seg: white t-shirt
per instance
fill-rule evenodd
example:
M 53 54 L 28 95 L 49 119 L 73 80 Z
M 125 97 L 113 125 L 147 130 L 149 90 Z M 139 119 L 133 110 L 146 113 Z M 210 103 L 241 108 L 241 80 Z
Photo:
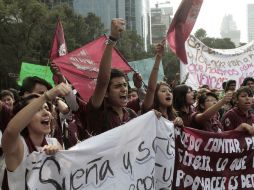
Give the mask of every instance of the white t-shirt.
M 24 151 L 23 158 L 20 164 L 15 170 L 16 171 L 7 171 L 8 176 L 8 180 L 9 190 L 25 190 L 25 184 L 26 168 L 26 158 L 27 158 L 29 154 L 29 150 L 23 137 L 21 135 L 22 142 L 24 146 Z M 57 139 L 53 138 L 46 138 L 47 143 L 50 145 L 57 145 L 58 143 Z

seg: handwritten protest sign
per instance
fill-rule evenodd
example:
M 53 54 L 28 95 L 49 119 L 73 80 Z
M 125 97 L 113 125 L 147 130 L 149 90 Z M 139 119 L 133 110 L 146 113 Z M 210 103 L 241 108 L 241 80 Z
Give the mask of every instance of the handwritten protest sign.
M 209 48 L 196 38 L 191 35 L 185 43 L 186 52 L 188 61 L 188 65 L 182 64 L 180 65 L 181 75 L 182 80 L 188 72 L 189 73 L 189 77 L 185 84 L 192 86 L 195 89 L 205 84 L 210 86 L 211 88 L 218 89 L 222 89 L 222 83 L 227 80 L 232 79 L 236 80 L 238 89 L 245 77 L 253 77 L 254 73 L 254 42 L 249 43 L 244 46 L 234 49 L 229 49 L 225 50 Z
M 230 131 L 222 133 L 217 133 L 207 132 L 185 127 L 181 128 L 177 127 L 173 127 L 172 123 L 162 117 L 159 121 L 152 111 L 151 112 L 132 120 L 124 125 L 97 136 L 88 139 L 78 144 L 69 150 L 60 152 L 53 156 L 47 156 L 42 153 L 35 152 L 28 157 L 27 162 L 27 167 L 29 171 L 27 177 L 27 184 L 30 189 L 45 190 L 71 190 L 75 189 L 84 190 L 101 189 L 118 190 L 187 190 L 197 190 L 201 189 L 208 190 L 231 190 L 254 189 L 254 138 L 246 132 Z
M 93 189 L 104 190 L 113 190 L 160 189 L 171 189 L 173 178 L 174 158 L 175 154 L 174 147 L 174 131 L 172 123 L 162 118 L 158 121 L 153 111 L 132 120 L 124 125 L 97 136 L 91 138 L 81 143 L 66 151 L 61 151 L 54 156 L 47 156 L 41 153 L 33 153 L 28 160 L 29 175 L 27 183 L 30 189 L 45 190 L 61 190 L 84 189 L 89 190 Z
M 174 180 L 174 189 L 195 190 L 199 189 L 212 190 L 224 189 L 227 190 L 254 189 L 254 158 L 253 160 L 254 152 L 254 137 L 246 135 L 246 133 L 233 131 L 222 133 L 217 133 L 205 132 L 187 128 L 182 129 L 176 128 L 175 132 L 176 138 L 176 160 Z

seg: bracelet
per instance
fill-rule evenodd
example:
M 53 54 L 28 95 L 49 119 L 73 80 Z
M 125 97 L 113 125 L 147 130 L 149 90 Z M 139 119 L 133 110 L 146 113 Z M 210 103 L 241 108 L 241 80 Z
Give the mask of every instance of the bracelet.
M 112 41 L 112 40 L 108 38 L 106 41 L 106 45 L 111 45 L 115 46 L 117 43 L 117 41 Z
M 47 93 L 46 91 L 44 94 L 45 99 L 47 102 L 51 101 L 51 100 L 48 94 Z
M 110 36 L 107 38 L 110 39 L 112 41 L 117 42 L 119 40 L 117 38 Z

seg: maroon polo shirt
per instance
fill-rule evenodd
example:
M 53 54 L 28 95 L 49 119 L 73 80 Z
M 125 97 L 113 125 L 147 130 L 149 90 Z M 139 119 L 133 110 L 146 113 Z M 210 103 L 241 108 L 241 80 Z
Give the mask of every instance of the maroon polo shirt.
M 2 106 L 2 110 L 0 112 L 0 129 L 2 132 L 3 133 L 7 126 L 7 125 L 13 116 L 12 110 L 7 107 L 7 106 L 3 104 Z
M 13 117 L 13 113 L 12 110 L 7 107 L 7 106 L 3 104 L 2 107 L 2 108 L 0 112 L 0 129 L 2 132 L 3 133 L 12 117 Z M 0 156 L 1 156 L 3 152 L 2 153 L 2 148 L 0 148 Z
M 79 110 L 77 111 L 77 115 L 79 118 L 82 125 L 82 129 L 79 129 L 80 136 L 80 140 L 82 140 L 88 138 L 92 136 L 98 135 L 109 130 L 119 126 L 123 124 L 136 117 L 137 117 L 137 115 L 132 109 L 124 107 L 123 110 L 123 120 L 121 121 L 119 116 L 117 112 L 115 112 L 113 108 L 108 104 L 106 100 L 105 100 L 100 108 L 94 108 L 90 100 L 87 104 L 81 101 L 78 101 L 79 105 Z
M 127 107 L 133 110 L 137 113 L 141 110 L 140 101 L 138 97 L 137 99 L 130 101 L 127 103 Z
M 254 116 L 249 110 L 249 113 L 247 117 L 241 110 L 236 107 L 231 109 L 223 115 L 222 120 L 222 125 L 224 126 L 224 130 L 226 131 L 235 129 L 236 128 L 242 123 L 246 123 L 250 125 L 252 125 L 254 122 Z
M 184 125 L 184 126 L 193 128 L 195 128 L 191 126 L 192 122 L 192 117 L 191 117 L 194 112 L 194 108 L 191 106 L 189 109 L 189 113 L 187 113 L 183 111 L 179 110 L 181 111 L 177 111 L 178 116 L 182 118 Z
M 195 128 L 201 130 L 212 132 L 220 132 L 224 130 L 222 125 L 218 118 L 219 118 L 219 115 L 217 114 L 205 121 L 201 123 L 198 123 L 195 119 L 195 118 L 198 113 L 199 112 L 196 112 L 192 114 L 191 123 L 192 128 Z

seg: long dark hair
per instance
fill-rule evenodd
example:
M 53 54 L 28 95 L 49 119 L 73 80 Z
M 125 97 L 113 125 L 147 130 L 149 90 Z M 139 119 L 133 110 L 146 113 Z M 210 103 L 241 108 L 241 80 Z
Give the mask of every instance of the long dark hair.
M 218 102 L 218 98 L 216 94 L 211 92 L 207 92 L 209 93 L 204 93 L 199 96 L 197 102 L 196 110 L 200 113 L 203 113 L 205 111 L 204 106 L 205 103 L 207 98 L 210 96 L 210 97 L 214 97 Z
M 158 95 L 159 88 L 163 85 L 167 86 L 171 89 L 169 85 L 165 82 L 161 81 L 162 82 L 157 83 L 154 97 L 154 109 L 158 110 L 159 112 L 159 108 L 161 104 L 159 100 Z M 169 121 L 170 120 L 174 120 L 177 116 L 175 109 L 173 107 L 173 103 L 171 106 L 167 108 L 167 113 Z
M 181 108 L 185 107 L 183 106 L 188 106 L 186 100 L 186 95 L 191 87 L 188 86 L 183 84 L 184 85 L 179 85 L 174 88 L 173 91 L 173 104 L 174 108 L 178 111 L 181 111 Z

